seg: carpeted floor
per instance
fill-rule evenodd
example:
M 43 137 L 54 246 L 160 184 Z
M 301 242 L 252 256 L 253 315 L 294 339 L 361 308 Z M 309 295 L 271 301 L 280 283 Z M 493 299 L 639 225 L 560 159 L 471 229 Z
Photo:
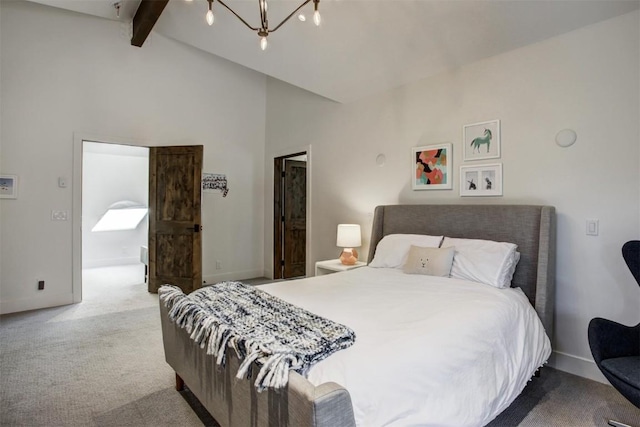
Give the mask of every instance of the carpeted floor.
M 142 280 L 141 266 L 128 266 L 124 268 L 107 268 L 84 271 L 84 300 L 81 304 L 0 316 L 0 426 L 218 426 L 213 419 L 188 390 L 180 393 L 174 391 L 174 373 L 164 361 L 159 321 L 157 295 L 148 294 Z M 640 412 L 609 386 L 547 368 L 540 378 L 533 379 L 515 403 L 489 425 L 493 426 L 605 426 L 609 417 L 640 427 Z

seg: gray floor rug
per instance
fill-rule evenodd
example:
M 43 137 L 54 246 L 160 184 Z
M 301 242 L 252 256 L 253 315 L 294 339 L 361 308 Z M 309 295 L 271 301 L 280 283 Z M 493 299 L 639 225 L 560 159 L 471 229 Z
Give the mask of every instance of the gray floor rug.
M 145 285 L 131 280 L 115 284 L 102 284 L 85 293 L 87 297 L 81 304 L 0 316 L 0 426 L 217 426 L 214 420 L 188 390 L 179 393 L 174 390 L 174 374 L 164 360 L 160 329 L 157 295 L 147 294 Z M 605 426 L 608 417 L 640 427 L 640 411 L 619 395 L 612 387 L 548 368 L 544 370 L 542 376 L 531 381 L 520 397 L 489 426 Z M 106 272 L 97 272 L 98 277 L 107 277 Z M 118 304 L 116 295 L 125 299 Z M 85 278 L 85 288 L 90 286 Z

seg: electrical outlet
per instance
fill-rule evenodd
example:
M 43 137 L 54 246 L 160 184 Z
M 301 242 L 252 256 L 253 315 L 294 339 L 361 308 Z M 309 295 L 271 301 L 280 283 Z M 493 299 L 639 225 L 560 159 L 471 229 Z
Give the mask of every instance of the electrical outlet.
M 216 260 L 216 270 L 218 270 L 222 269 L 222 261 L 220 260 Z
M 45 285 L 45 281 L 44 280 L 40 280 L 39 282 L 38 280 L 38 290 L 44 290 Z

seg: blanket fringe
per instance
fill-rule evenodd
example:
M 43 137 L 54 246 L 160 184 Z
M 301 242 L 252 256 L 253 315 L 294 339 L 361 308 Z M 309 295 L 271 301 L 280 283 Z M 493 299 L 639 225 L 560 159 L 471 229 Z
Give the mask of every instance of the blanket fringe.
M 202 308 L 197 300 L 190 298 L 182 292 L 180 288 L 170 285 L 164 285 L 159 288 L 159 298 L 169 310 L 168 314 L 170 319 L 178 326 L 186 330 L 192 339 L 204 349 L 206 346 L 206 353 L 214 356 L 217 365 L 224 365 L 227 346 L 233 348 L 241 361 L 236 378 L 243 379 L 251 376 L 251 365 L 256 361 L 261 365 L 254 384 L 259 392 L 269 388 L 281 389 L 287 385 L 289 372 L 292 369 L 305 373 L 309 367 L 304 365 L 304 361 L 289 352 L 284 348 L 272 348 L 259 341 L 239 337 L 234 335 L 231 327 L 221 323 Z

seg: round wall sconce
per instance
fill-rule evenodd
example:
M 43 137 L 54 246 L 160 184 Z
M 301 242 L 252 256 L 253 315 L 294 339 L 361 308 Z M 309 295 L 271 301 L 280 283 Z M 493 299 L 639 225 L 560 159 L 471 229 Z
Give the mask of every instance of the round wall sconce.
M 568 147 L 574 144 L 577 139 L 577 135 L 575 131 L 571 129 L 563 129 L 557 133 L 555 138 L 557 146 L 564 147 Z
M 378 155 L 376 158 L 376 164 L 381 167 L 382 166 L 385 164 L 386 160 L 386 156 L 383 154 L 378 154 Z

